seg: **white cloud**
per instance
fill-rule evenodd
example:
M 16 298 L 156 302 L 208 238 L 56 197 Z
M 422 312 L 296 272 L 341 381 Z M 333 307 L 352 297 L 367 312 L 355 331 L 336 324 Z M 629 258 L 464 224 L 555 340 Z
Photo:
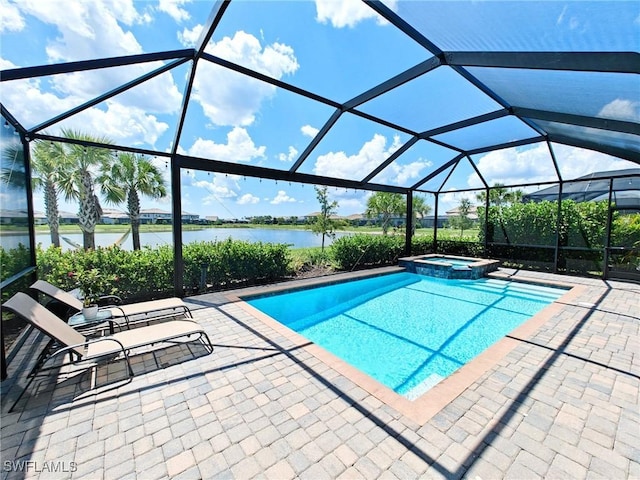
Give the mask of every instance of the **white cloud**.
M 363 213 L 366 209 L 366 200 L 363 198 L 347 198 L 349 199 L 344 199 L 339 202 L 338 211 L 339 215 L 349 215 L 357 213 Z
M 640 122 L 640 101 L 634 101 L 626 99 L 619 99 L 614 100 L 602 108 L 598 114 L 598 117 L 609 118 L 619 120 L 636 122 Z
M 336 28 L 353 27 L 360 22 L 368 18 L 376 19 L 378 24 L 383 25 L 388 23 L 385 19 L 378 15 L 375 11 L 360 0 L 316 0 L 316 20 L 321 23 L 329 23 Z M 396 10 L 397 4 L 397 0 L 389 0 L 384 3 L 393 10 Z
M 314 168 L 314 173 L 319 175 L 332 176 L 346 179 L 363 178 L 380 164 L 401 146 L 401 142 L 399 137 L 395 135 L 393 143 L 389 148 L 386 148 L 387 139 L 382 135 L 376 133 L 372 139 L 365 143 L 357 154 L 349 156 L 343 151 L 335 152 L 330 152 L 317 158 Z
M 6 82 L 2 84 L 2 102 L 17 118 L 23 125 L 30 127 L 34 126 L 49 118 L 54 116 L 75 106 L 78 103 L 72 98 L 61 98 L 50 92 L 45 92 L 42 84 L 43 80 L 39 78 L 32 78 L 25 81 Z M 7 69 L 17 68 L 17 66 L 8 60 L 0 59 L 0 69 Z
M 545 144 L 539 144 L 532 148 L 522 151 L 516 149 L 498 150 L 490 152 L 479 159 L 476 164 L 479 170 L 489 185 L 500 183 L 507 185 L 527 183 L 535 183 L 556 180 L 557 179 L 548 148 Z M 467 179 L 468 186 L 474 188 L 484 187 L 477 174 L 473 173 Z
M 45 23 L 55 26 L 60 34 L 48 42 L 47 53 L 51 61 L 57 62 L 89 59 L 130 54 L 142 53 L 142 49 L 132 33 L 123 29 L 120 24 L 128 26 L 149 21 L 149 17 L 137 11 L 132 0 L 114 0 L 110 1 L 100 0 L 85 1 L 79 0 L 65 0 L 64 5 L 64 14 L 61 14 L 61 6 L 59 2 L 35 0 L 23 0 L 18 5 L 22 12 L 33 16 Z
M 198 101 L 202 106 L 204 113 L 213 124 L 221 126 L 247 126 L 253 123 L 263 101 L 276 93 L 276 87 L 204 61 L 200 61 L 194 82 L 192 98 Z M 209 45 L 205 51 L 227 60 L 253 69 L 276 79 L 280 79 L 285 75 L 294 73 L 299 67 L 292 48 L 279 43 L 274 43 L 263 48 L 258 38 L 239 30 L 233 38 L 225 37 L 218 42 Z
M 301 133 L 306 136 L 313 138 L 318 134 L 319 130 L 319 129 L 316 128 L 309 125 L 304 125 L 306 126 L 301 127 Z
M 17 4 L 23 14 L 35 17 L 42 22 L 57 28 L 57 34 L 48 41 L 46 52 L 50 62 L 63 62 L 142 53 L 142 47 L 126 26 L 149 21 L 148 15 L 138 12 L 131 0 L 93 1 L 89 2 L 69 0 L 64 2 L 64 15 L 60 15 L 60 2 L 25 0 Z M 158 61 L 152 64 L 139 65 L 72 73 L 3 84 L 3 101 L 9 109 L 20 113 L 22 122 L 32 126 L 66 111 L 131 80 L 161 65 Z M 177 88 L 170 73 L 166 73 L 109 100 L 98 109 L 94 107 L 65 121 L 65 126 L 80 126 L 83 130 L 87 129 L 87 121 L 96 130 L 115 139 L 131 139 L 136 144 L 147 143 L 153 145 L 157 139 L 166 129 L 167 125 L 157 120 L 153 113 L 169 114 L 177 112 L 181 104 L 181 94 Z M 109 120 L 96 128 L 92 123 L 97 119 Z M 109 133 L 104 131 L 106 125 Z
M 11 31 L 21 31 L 25 26 L 25 22 L 16 4 L 7 2 L 9 0 L 0 0 L 0 33 L 3 33 Z
M 419 159 L 406 165 L 400 165 L 394 162 L 382 171 L 379 175 L 374 178 L 374 182 L 386 183 L 388 182 L 397 185 L 405 186 L 427 176 L 424 172 L 425 169 L 432 165 L 432 162 L 423 159 Z
M 196 43 L 199 38 L 203 28 L 202 24 L 198 24 L 191 29 L 184 28 L 182 32 L 178 32 L 178 39 L 181 44 L 186 47 L 195 47 Z
M 329 201 L 338 201 L 338 215 L 350 215 L 356 213 L 363 213 L 366 209 L 366 201 L 370 195 L 369 192 L 358 190 L 338 188 L 329 188 L 328 193 Z
M 135 145 L 148 144 L 153 146 L 158 139 L 168 128 L 168 124 L 159 120 L 153 115 L 147 113 L 142 109 L 134 106 L 126 107 L 116 101 L 108 100 L 105 109 L 92 108 L 70 117 L 46 130 L 52 133 L 58 133 L 60 128 L 69 128 L 77 130 L 94 132 L 107 137 L 118 143 L 122 143 Z M 31 79 L 24 82 L 7 82 L 2 89 L 2 100 L 9 110 L 16 112 L 17 118 L 22 124 L 28 127 L 34 126 L 75 106 L 79 103 L 77 97 L 65 97 L 61 98 L 50 92 L 44 90 L 41 79 Z M 0 68 L 6 68 L 10 62 L 0 61 Z
M 119 68 L 117 72 L 110 69 L 81 72 L 75 72 L 51 78 L 51 86 L 56 94 L 73 100 L 75 104 L 80 104 L 90 99 L 100 95 L 116 87 L 126 83 L 154 68 L 161 66 L 159 63 Z M 112 98 L 110 101 L 137 108 L 150 112 L 171 114 L 177 112 L 181 104 L 182 95 L 175 83 L 171 73 L 165 73 Z
M 107 111 L 92 108 L 61 123 L 67 128 L 98 133 L 107 137 L 119 143 L 136 145 L 149 144 L 153 146 L 158 139 L 170 126 L 164 122 L 160 121 L 153 115 L 147 114 L 144 110 L 133 107 L 124 107 L 120 103 L 107 101 Z
M 550 155 L 549 150 L 546 144 L 540 144 L 527 150 L 515 149 L 492 151 L 480 158 L 476 166 L 490 186 L 497 182 L 505 185 L 532 184 L 558 180 Z M 603 171 L 627 168 L 630 163 L 599 152 L 557 144 L 553 144 L 554 151 L 563 180 L 574 179 L 598 171 Z M 483 186 L 477 175 L 473 173 L 467 179 L 468 186 L 474 188 Z
M 442 193 L 438 196 L 439 210 L 439 215 L 441 215 L 446 211 L 456 207 L 459 205 L 462 199 L 467 199 L 474 205 L 478 203 L 474 193 L 472 192 L 462 192 L 449 191 Z
M 265 145 L 257 148 L 245 128 L 235 127 L 227 135 L 227 144 L 216 143 L 215 141 L 198 138 L 188 150 L 188 154 L 193 156 L 237 163 L 240 162 L 248 162 L 256 158 L 264 158 L 266 149 Z
M 276 195 L 270 202 L 271 204 L 275 205 L 283 203 L 295 203 L 296 199 L 292 197 L 288 196 L 284 190 L 279 190 Z
M 298 153 L 298 152 L 293 146 L 289 146 L 289 148 L 288 153 L 280 153 L 278 156 L 279 160 L 285 162 L 292 162 L 296 157 Z
M 233 175 L 224 175 L 215 173 L 211 181 L 195 181 L 191 183 L 192 186 L 204 189 L 210 193 L 203 198 L 203 204 L 208 205 L 215 202 L 220 202 L 220 198 L 236 198 L 240 190 L 239 179 L 240 177 Z
M 243 195 L 237 200 L 237 203 L 241 205 L 252 204 L 256 204 L 260 202 L 260 198 L 249 193 L 247 193 Z
M 556 156 L 563 179 L 574 179 L 595 172 L 602 172 L 612 170 L 626 169 L 633 165 L 630 162 L 595 151 L 557 144 L 553 144 L 554 152 Z M 637 168 L 637 164 L 632 166 Z
M 178 23 L 189 19 L 190 17 L 189 13 L 185 10 L 179 7 L 182 5 L 191 1 L 189 0 L 159 0 L 158 5 L 158 10 L 168 14 L 170 16 Z

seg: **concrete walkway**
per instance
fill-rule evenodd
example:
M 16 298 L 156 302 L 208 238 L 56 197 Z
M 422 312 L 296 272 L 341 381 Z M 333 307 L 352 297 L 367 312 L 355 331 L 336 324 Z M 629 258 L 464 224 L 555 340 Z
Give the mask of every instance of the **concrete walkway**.
M 543 323 L 524 338 L 512 337 L 513 347 L 503 356 L 485 364 L 484 372 L 455 398 L 421 422 L 391 406 L 388 394 L 363 387 L 316 355 L 312 346 L 298 343 L 255 316 L 234 299 L 235 292 L 214 293 L 186 299 L 197 308 L 193 315 L 208 331 L 216 350 L 211 354 L 181 345 L 133 356 L 136 377 L 123 387 L 102 391 L 122 374 L 121 366 L 100 367 L 98 375 L 99 393 L 88 389 L 89 374 L 32 386 L 14 413 L 6 413 L 20 386 L 38 345 L 26 346 L 10 367 L 10 378 L 2 383 L 2 478 L 35 478 L 146 479 L 167 478 L 368 479 L 453 478 L 486 479 L 508 478 L 611 479 L 640 478 L 640 285 L 570 277 L 501 270 L 520 279 L 554 280 L 583 286 L 568 302 L 555 304 Z

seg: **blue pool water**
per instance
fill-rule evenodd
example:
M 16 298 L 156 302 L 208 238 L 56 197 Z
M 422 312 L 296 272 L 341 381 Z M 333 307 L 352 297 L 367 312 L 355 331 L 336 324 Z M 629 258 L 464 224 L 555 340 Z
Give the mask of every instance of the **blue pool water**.
M 444 257 L 427 257 L 423 260 L 440 264 L 449 264 L 455 267 L 464 267 L 476 262 L 476 260 L 455 259 Z
M 445 280 L 404 272 L 261 297 L 244 298 L 248 303 L 396 391 L 410 399 L 416 398 L 565 293 L 564 289 L 490 279 L 468 280 Z

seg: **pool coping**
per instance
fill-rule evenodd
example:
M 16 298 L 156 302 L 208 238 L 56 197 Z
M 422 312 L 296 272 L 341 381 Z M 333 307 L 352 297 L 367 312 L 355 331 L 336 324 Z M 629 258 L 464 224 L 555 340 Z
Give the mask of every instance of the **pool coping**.
M 333 354 L 264 313 L 248 304 L 243 298 L 258 295 L 266 295 L 324 285 L 362 278 L 366 278 L 406 271 L 403 267 L 388 267 L 379 269 L 339 274 L 298 281 L 267 286 L 251 288 L 226 294 L 226 299 L 292 342 L 297 347 L 303 349 L 389 406 L 422 426 L 447 405 L 449 404 L 523 341 L 529 339 L 543 325 L 561 310 L 565 304 L 571 302 L 586 290 L 586 286 L 554 281 L 516 278 L 499 271 L 490 273 L 487 278 L 492 278 L 568 289 L 566 293 L 492 345 L 475 358 L 415 400 L 409 400 Z

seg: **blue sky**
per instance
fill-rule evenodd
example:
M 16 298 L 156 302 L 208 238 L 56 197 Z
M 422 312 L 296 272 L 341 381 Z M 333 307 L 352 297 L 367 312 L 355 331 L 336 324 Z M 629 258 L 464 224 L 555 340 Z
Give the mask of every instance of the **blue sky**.
M 360 1 L 233 1 L 205 51 L 340 103 L 346 101 L 430 57 L 428 52 L 391 26 Z M 0 1 L 2 37 L 0 64 L 2 69 L 194 47 L 214 2 L 201 0 L 45 0 Z M 201 60 L 197 70 L 179 151 L 194 156 L 288 170 L 335 109 Z M 431 3 L 432 11 L 420 18 L 418 24 L 442 49 L 539 49 L 590 50 L 595 45 L 612 50 L 637 50 L 640 31 L 640 13 L 636 2 L 566 2 L 459 2 Z M 66 127 L 105 135 L 118 144 L 170 151 L 189 67 L 183 65 L 47 129 L 53 135 Z M 255 215 L 302 215 L 319 210 L 313 187 L 226 175 L 182 171 L 183 211 L 232 219 Z M 442 67 L 361 106 L 363 112 L 386 117 L 420 131 L 496 110 L 500 107 L 448 67 Z M 2 83 L 2 102 L 27 129 L 162 65 L 155 63 Z M 408 135 L 346 113 L 301 167 L 301 172 L 360 180 L 408 140 Z M 545 143 L 494 152 L 471 159 L 490 182 L 512 184 L 549 181 L 556 177 Z M 421 141 L 406 155 L 379 174 L 375 181 L 408 187 L 454 156 L 454 151 Z M 602 170 L 626 168 L 634 165 L 599 153 L 557 145 L 556 152 L 561 172 L 567 179 Z M 594 115 L 639 120 L 640 98 L 604 97 L 588 105 Z M 474 141 L 487 135 L 501 135 L 508 141 L 535 135 L 527 126 L 509 117 L 464 134 Z M 331 197 L 339 202 L 339 213 L 345 215 L 364 212 L 368 192 L 330 188 Z M 449 178 L 444 190 L 481 186 L 471 166 L 465 161 Z M 411 12 L 416 3 L 386 1 L 391 10 Z M 143 208 L 171 209 L 169 199 L 158 201 L 143 200 Z M 442 198 L 444 208 L 454 207 L 465 194 L 448 194 Z M 35 195 L 35 210 L 44 210 L 41 192 Z M 463 28 L 467 35 L 451 36 L 452 27 Z M 447 173 L 424 187 L 439 187 Z M 164 160 L 157 160 L 159 167 L 169 176 Z M 62 210 L 75 211 L 76 207 L 62 203 Z M 441 139 L 459 141 L 452 132 Z

